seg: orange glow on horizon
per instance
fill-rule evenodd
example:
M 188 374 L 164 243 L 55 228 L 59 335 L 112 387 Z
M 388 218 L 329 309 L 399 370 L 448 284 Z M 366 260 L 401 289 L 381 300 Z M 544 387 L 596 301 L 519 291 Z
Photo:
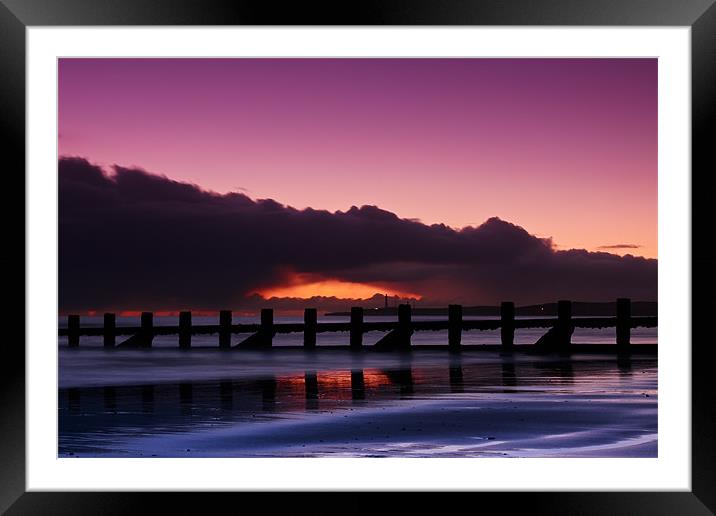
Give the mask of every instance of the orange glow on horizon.
M 419 300 L 423 297 L 417 294 L 386 287 L 369 284 L 349 282 L 333 279 L 312 281 L 280 286 L 270 287 L 256 292 L 265 299 L 276 298 L 299 298 L 308 299 L 314 297 L 335 297 L 341 299 L 368 299 L 377 294 L 386 294 L 390 297 L 411 298 Z

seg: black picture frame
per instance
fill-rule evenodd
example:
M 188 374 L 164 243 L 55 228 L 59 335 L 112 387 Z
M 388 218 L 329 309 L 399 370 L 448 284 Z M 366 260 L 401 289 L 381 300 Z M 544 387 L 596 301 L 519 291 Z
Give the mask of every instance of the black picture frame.
M 495 493 L 452 494 L 451 504 L 477 510 L 486 503 L 499 503 L 501 513 L 527 510 L 534 514 L 713 514 L 716 510 L 716 452 L 714 448 L 716 400 L 712 371 L 715 345 L 705 326 L 714 311 L 712 288 L 716 285 L 716 256 L 706 237 L 711 231 L 709 175 L 716 171 L 716 164 L 709 134 L 716 119 L 716 6 L 713 0 L 477 0 L 439 1 L 420 0 L 336 2 L 326 5 L 300 2 L 279 6 L 267 1 L 117 0 L 0 0 L 0 126 L 4 128 L 3 153 L 8 189 L 24 190 L 25 150 L 25 29 L 32 26 L 133 25 L 523 25 L 690 26 L 692 39 L 692 343 L 692 383 L 692 488 L 691 492 Z M 257 502 L 263 513 L 277 510 L 277 504 L 290 503 L 292 512 L 323 512 L 330 507 L 353 513 L 378 509 L 380 494 L 344 494 L 340 502 L 328 501 L 325 493 L 297 493 L 278 498 L 272 494 L 146 493 L 53 493 L 25 492 L 25 363 L 24 334 L 19 334 L 3 343 L 0 403 L 0 509 L 8 514 L 120 514 L 150 511 L 154 502 L 160 503 L 163 511 L 206 512 L 211 506 L 234 512 L 247 509 Z M 423 509 L 445 510 L 444 501 L 426 500 L 425 494 L 413 494 L 405 500 Z M 5 253 L 7 270 L 25 270 L 24 242 L 21 252 Z M 6 221 L 6 237 L 20 226 Z

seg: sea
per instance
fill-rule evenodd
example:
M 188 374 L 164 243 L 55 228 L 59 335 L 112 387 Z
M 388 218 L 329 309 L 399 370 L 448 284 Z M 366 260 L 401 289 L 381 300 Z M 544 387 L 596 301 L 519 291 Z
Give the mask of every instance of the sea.
M 152 349 L 105 350 L 100 337 L 82 337 L 79 348 L 68 349 L 66 337 L 58 337 L 58 456 L 64 458 L 99 457 L 657 457 L 658 357 L 644 352 L 625 356 L 579 351 L 579 344 L 614 344 L 614 328 L 608 329 L 576 329 L 572 339 L 574 351 L 569 355 L 531 355 L 529 348 L 546 330 L 516 330 L 514 354 L 480 350 L 451 353 L 422 346 L 447 343 L 447 331 L 416 332 L 413 337 L 414 352 L 352 352 L 347 349 L 303 350 L 301 333 L 275 336 L 274 345 L 282 350 L 232 352 L 219 350 L 217 335 L 192 336 L 192 351 L 179 350 L 177 336 L 155 336 Z M 463 344 L 499 344 L 499 331 L 470 330 L 462 333 Z M 632 329 L 632 345 L 657 343 L 657 328 Z M 348 333 L 318 333 L 317 346 L 348 345 Z M 139 326 L 139 317 L 117 317 L 117 326 Z M 178 317 L 155 317 L 154 325 L 177 325 Z M 366 349 L 384 334 L 370 331 L 363 340 Z M 82 317 L 82 326 L 102 325 L 102 317 Z M 216 317 L 193 317 L 194 324 L 217 324 Z M 302 317 L 277 316 L 274 323 L 302 322 Z M 322 316 L 318 322 L 348 322 L 346 317 Z M 256 318 L 235 315 L 233 323 L 256 323 Z M 442 320 L 441 316 L 423 316 L 413 320 Z M 365 321 L 393 320 L 379 315 Z M 233 335 L 234 344 L 247 335 Z M 464 317 L 483 320 L 491 317 Z

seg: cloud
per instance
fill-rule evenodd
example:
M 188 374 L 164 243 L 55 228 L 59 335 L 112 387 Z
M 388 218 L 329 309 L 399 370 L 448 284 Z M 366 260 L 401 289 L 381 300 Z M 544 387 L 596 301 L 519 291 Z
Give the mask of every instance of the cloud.
M 642 247 L 641 245 L 633 244 L 616 244 L 612 245 L 607 245 L 599 246 L 599 249 L 609 250 L 624 249 L 637 249 Z
M 146 309 L 156 310 L 241 308 L 255 306 L 257 299 L 246 296 L 262 288 L 286 283 L 297 274 L 387 286 L 424 295 L 424 302 L 479 304 L 511 299 L 519 303 L 538 303 L 567 297 L 576 300 L 612 300 L 620 295 L 645 300 L 656 300 L 657 260 L 580 250 L 556 251 L 549 240 L 537 238 L 520 227 L 493 217 L 479 226 L 455 230 L 443 225 L 428 225 L 404 219 L 375 206 L 353 207 L 343 213 L 312 209 L 298 210 L 270 199 L 254 200 L 241 193 L 218 194 L 140 170 L 115 166 L 110 174 L 80 158 L 61 158 L 59 164 L 59 300 L 61 310 Z

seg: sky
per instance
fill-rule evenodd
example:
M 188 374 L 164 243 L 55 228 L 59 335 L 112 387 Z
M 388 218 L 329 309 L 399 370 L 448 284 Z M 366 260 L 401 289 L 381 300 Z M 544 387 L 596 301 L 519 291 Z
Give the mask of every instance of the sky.
M 549 246 L 550 252 L 584 250 L 592 253 L 657 258 L 657 59 L 59 59 L 59 155 L 84 159 L 88 167 L 96 166 L 114 183 L 119 170 L 151 173 L 165 178 L 168 185 L 188 183 L 213 196 L 250 202 L 269 198 L 285 208 L 319 210 L 341 217 L 355 207 L 372 206 L 399 219 L 429 227 L 442 224 L 459 236 L 497 217 Z M 384 274 L 330 274 L 282 262 L 279 281 L 250 287 L 266 297 L 307 297 L 309 291 L 365 298 L 374 287 L 406 297 L 449 298 L 449 289 L 387 280 Z M 401 268 L 420 259 L 400 256 Z M 375 260 L 360 267 L 377 267 Z

